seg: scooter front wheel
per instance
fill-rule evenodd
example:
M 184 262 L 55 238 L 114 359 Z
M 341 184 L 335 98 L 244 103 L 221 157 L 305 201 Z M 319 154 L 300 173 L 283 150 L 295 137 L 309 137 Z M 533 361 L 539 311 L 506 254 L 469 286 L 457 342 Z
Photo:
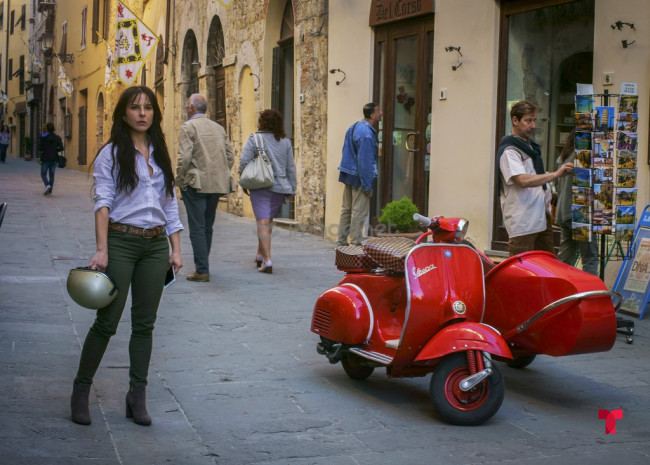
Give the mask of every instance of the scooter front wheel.
M 369 366 L 363 358 L 353 354 L 348 353 L 341 361 L 344 370 L 349 377 L 356 380 L 364 380 L 373 374 L 374 366 Z
M 492 365 L 493 373 L 483 381 L 467 392 L 460 389 L 460 382 L 470 375 L 467 360 L 467 354 L 463 352 L 453 354 L 445 358 L 432 374 L 430 385 L 430 393 L 433 405 L 439 415 L 452 424 L 464 426 L 480 425 L 492 417 L 499 409 L 504 399 L 505 387 L 500 373 L 496 366 Z

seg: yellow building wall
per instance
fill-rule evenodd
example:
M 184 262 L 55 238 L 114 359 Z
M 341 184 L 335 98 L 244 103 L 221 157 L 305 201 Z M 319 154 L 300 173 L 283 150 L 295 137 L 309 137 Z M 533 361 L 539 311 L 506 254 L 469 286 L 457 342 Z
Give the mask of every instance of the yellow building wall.
M 498 2 L 476 2 L 472 0 L 441 0 L 436 2 L 434 41 L 434 55 L 429 210 L 429 216 L 463 217 L 469 220 L 469 240 L 481 250 L 487 250 L 491 233 L 493 210 L 493 187 L 497 81 L 498 33 L 499 17 Z M 455 71 L 451 68 L 457 62 L 457 53 L 445 53 L 445 46 L 461 46 L 463 53 L 461 67 Z M 447 89 L 447 100 L 439 100 L 440 89 Z
M 650 87 L 650 14 L 648 14 L 648 2 L 644 0 L 627 0 L 623 2 L 612 0 L 595 0 L 595 6 L 593 83 L 595 93 L 602 93 L 605 89 L 614 94 L 621 93 L 621 82 L 633 82 L 638 84 L 638 114 L 637 179 L 637 220 L 646 205 L 650 203 L 650 182 L 648 142 L 649 137 L 650 105 L 649 93 Z M 622 31 L 610 27 L 618 20 L 634 24 L 636 32 L 625 26 Z M 614 84 L 604 87 L 604 73 L 614 73 Z M 624 49 L 621 40 L 636 41 Z M 609 105 L 618 104 L 618 99 L 611 99 Z
M 6 157 L 19 157 L 21 139 L 20 137 L 22 123 L 25 137 L 29 136 L 29 114 L 25 113 L 21 124 L 21 116 L 16 107 L 21 105 L 26 111 L 26 91 L 20 94 L 20 77 L 12 77 L 11 73 L 15 73 L 20 67 L 20 57 L 24 56 L 24 72 L 25 80 L 29 80 L 29 51 L 28 47 L 30 26 L 28 20 L 30 13 L 30 6 L 28 2 L 14 0 L 9 3 L 5 0 L 3 6 L 4 10 L 4 23 L 0 35 L 2 35 L 2 47 L 0 51 L 3 57 L 2 84 L 2 90 L 7 92 L 8 100 L 6 107 L 5 122 L 10 128 L 11 140 Z M 13 33 L 7 35 L 12 11 L 14 11 L 14 24 L 21 17 L 22 5 L 26 5 L 26 16 L 24 20 L 25 27 L 24 31 L 19 24 L 15 24 Z M 10 59 L 14 62 L 11 70 L 7 67 Z M 25 159 L 30 159 L 30 154 L 26 149 Z
M 345 133 L 351 124 L 363 118 L 362 106 L 372 100 L 372 61 L 374 36 L 368 22 L 371 0 L 349 2 L 345 0 L 329 0 L 329 32 L 328 69 L 338 68 L 346 72 L 346 80 L 339 86 L 334 83 L 341 78 L 328 72 L 327 157 L 325 220 L 324 237 L 335 240 L 338 233 L 338 225 L 342 198 L 343 186 L 338 180 L 338 170 Z

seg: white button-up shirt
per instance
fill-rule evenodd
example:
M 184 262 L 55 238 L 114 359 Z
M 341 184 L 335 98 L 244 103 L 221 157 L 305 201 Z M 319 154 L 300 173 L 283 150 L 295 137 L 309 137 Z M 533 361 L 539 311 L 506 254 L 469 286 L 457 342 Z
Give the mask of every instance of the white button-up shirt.
M 177 199 L 175 194 L 171 197 L 167 197 L 163 171 L 156 163 L 152 154 L 153 150 L 151 143 L 149 149 L 149 165 L 141 153 L 136 150 L 135 161 L 136 171 L 139 181 L 134 190 L 128 194 L 117 190 L 117 177 L 119 166 L 112 172 L 114 160 L 112 154 L 113 144 L 107 144 L 98 154 L 94 163 L 94 170 L 93 174 L 95 182 L 94 190 L 95 212 L 104 206 L 109 208 L 109 221 L 123 223 L 147 229 L 162 225 L 166 228 L 167 236 L 184 229 L 179 218 Z M 153 174 L 149 175 L 149 167 L 151 167 Z

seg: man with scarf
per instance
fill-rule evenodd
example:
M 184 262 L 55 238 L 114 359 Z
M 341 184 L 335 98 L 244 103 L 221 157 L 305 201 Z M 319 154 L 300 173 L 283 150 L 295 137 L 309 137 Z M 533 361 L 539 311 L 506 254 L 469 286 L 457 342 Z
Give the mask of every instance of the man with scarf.
M 572 172 L 573 163 L 565 163 L 554 172 L 546 173 L 543 164 L 540 146 L 531 139 L 539 109 L 535 104 L 527 101 L 520 101 L 512 105 L 510 115 L 513 127 L 511 134 L 502 138 L 497 153 L 497 157 L 500 169 L 499 184 L 501 207 L 505 225 L 509 238 L 509 255 L 512 256 L 529 250 L 542 250 L 554 253 L 553 233 L 550 212 L 551 191 L 547 183 Z

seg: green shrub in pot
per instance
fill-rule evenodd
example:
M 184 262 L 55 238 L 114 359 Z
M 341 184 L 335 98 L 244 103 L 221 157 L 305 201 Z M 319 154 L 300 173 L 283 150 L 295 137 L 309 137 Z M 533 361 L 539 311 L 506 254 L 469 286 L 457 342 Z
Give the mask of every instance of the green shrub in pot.
M 419 223 L 413 219 L 413 215 L 419 212 L 417 206 L 408 197 L 404 196 L 401 200 L 388 203 L 381 211 L 381 215 L 378 220 L 381 224 L 386 225 L 386 232 L 391 233 L 413 233 L 418 231 Z

